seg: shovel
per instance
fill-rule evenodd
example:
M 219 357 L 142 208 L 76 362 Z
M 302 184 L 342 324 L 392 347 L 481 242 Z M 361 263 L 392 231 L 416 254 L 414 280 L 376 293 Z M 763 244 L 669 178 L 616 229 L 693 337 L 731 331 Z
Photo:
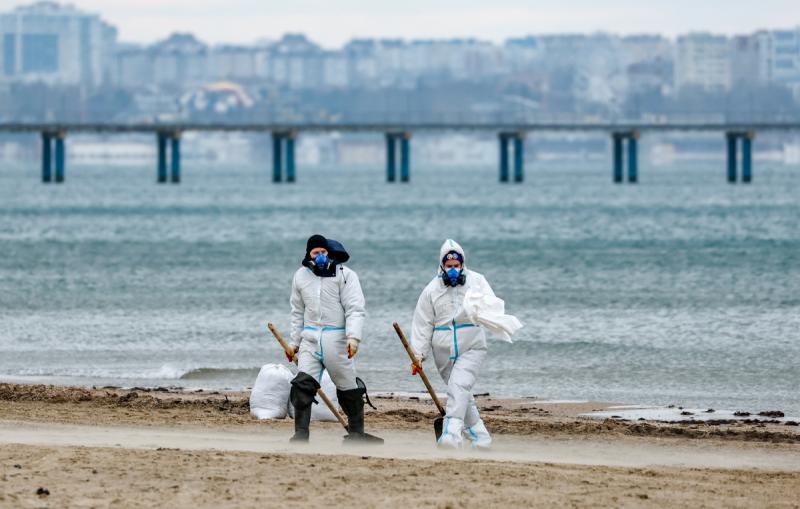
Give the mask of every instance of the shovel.
M 410 346 L 408 341 L 398 323 L 394 322 L 393 326 L 413 364 L 418 365 L 418 373 L 429 393 L 440 414 L 434 421 L 434 430 L 437 442 L 441 436 L 443 428 L 443 418 L 445 415 L 445 411 L 428 378 Z
M 349 434 L 349 429 L 347 423 L 344 418 L 333 403 L 324 392 L 321 388 L 318 388 L 317 394 L 342 426 Z M 272 323 L 268 323 L 268 327 L 270 331 L 286 353 L 287 355 L 292 357 L 293 362 L 297 365 L 298 361 L 293 349 L 288 345 L 279 332 Z M 383 439 L 367 433 L 364 433 L 364 442 L 383 443 Z

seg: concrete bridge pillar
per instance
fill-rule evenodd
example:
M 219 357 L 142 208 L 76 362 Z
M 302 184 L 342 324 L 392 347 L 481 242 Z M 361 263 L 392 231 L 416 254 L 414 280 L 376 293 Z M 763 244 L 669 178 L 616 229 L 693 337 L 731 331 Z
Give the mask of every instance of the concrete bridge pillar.
M 160 131 L 157 134 L 157 183 L 166 183 L 168 179 L 167 174 L 167 144 L 168 134 Z
M 624 138 L 622 133 L 612 133 L 613 147 L 613 179 L 614 183 L 623 183 L 623 148 Z
M 402 134 L 400 139 L 401 143 L 401 169 L 400 182 L 410 182 L 410 143 L 411 133 L 406 132 Z
M 296 133 L 292 132 L 287 134 L 285 138 L 286 152 L 286 182 L 292 183 L 296 181 L 295 172 L 295 145 Z
M 730 183 L 736 183 L 737 181 L 738 166 L 737 159 L 737 140 L 738 136 L 737 133 L 729 132 L 726 133 L 727 149 L 727 181 Z
M 174 184 L 180 183 L 181 179 L 181 153 L 180 148 L 181 132 L 175 131 L 170 135 L 171 141 L 171 182 Z
M 50 183 L 52 180 L 52 133 L 48 132 L 41 132 L 42 146 L 42 183 Z
M 754 132 L 747 132 L 742 135 L 742 183 L 752 183 L 752 145 L 754 137 Z
M 628 183 L 638 183 L 638 143 L 639 133 L 634 131 L 630 135 L 628 138 Z
M 499 133 L 498 137 L 499 141 L 499 181 L 504 183 L 509 181 L 509 139 L 507 133 Z
M 386 176 L 387 182 L 395 182 L 396 178 L 396 137 L 391 133 L 385 133 L 386 143 Z
M 55 183 L 63 183 L 65 179 L 65 138 L 66 134 L 64 131 L 60 131 L 54 134 L 55 144 Z
M 525 133 L 519 132 L 513 136 L 514 142 L 514 183 L 522 183 L 524 179 L 524 145 Z
M 282 182 L 282 137 L 283 137 L 282 133 L 274 132 L 272 134 L 272 179 L 274 183 Z

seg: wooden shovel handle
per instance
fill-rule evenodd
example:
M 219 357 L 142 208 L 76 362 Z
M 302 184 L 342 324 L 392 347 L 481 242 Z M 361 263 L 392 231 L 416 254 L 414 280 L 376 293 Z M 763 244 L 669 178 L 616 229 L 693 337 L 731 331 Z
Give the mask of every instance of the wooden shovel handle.
M 317 394 L 343 427 L 347 430 L 348 426 L 342 415 L 321 388 L 317 390 Z M 296 365 L 298 362 L 297 357 L 294 353 L 294 351 L 282 337 L 281 335 L 272 323 L 268 323 L 268 328 L 278 342 L 287 354 L 291 354 L 293 357 L 293 361 Z
M 294 351 L 282 337 L 278 330 L 274 326 L 272 323 L 268 323 L 268 328 L 284 350 L 286 354 L 292 357 L 295 364 L 297 364 L 297 359 Z
M 445 415 L 445 411 L 429 380 L 416 356 L 411 348 L 409 343 L 399 324 L 395 322 L 393 326 L 413 364 L 415 364 L 418 368 L 418 373 L 434 402 L 441 415 Z

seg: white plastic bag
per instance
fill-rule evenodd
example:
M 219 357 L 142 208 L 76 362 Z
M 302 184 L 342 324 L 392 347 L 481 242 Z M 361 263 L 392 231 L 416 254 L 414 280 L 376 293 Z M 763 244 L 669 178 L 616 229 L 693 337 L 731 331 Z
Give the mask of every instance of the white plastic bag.
M 318 404 L 312 404 L 312 410 L 311 417 L 312 421 L 337 421 L 336 417 L 331 412 L 318 395 L 317 397 Z M 332 381 L 326 369 L 321 380 L 321 388 L 329 399 L 333 402 L 334 407 L 338 408 L 338 399 L 335 385 Z
M 266 364 L 261 369 L 252 389 L 250 399 L 250 413 L 258 419 L 282 419 L 287 416 L 290 387 L 290 382 L 294 376 L 290 370 L 283 365 L 275 364 Z
M 472 322 L 483 327 L 499 339 L 511 343 L 511 336 L 524 325 L 515 316 L 505 314 L 504 301 L 494 296 L 469 288 L 466 292 L 463 303 L 463 311 Z

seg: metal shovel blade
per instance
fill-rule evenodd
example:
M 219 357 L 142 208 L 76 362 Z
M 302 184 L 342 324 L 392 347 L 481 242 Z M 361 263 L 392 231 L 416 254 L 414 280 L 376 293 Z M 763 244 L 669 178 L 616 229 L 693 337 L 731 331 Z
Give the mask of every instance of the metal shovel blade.
M 437 441 L 437 443 L 440 438 L 443 432 L 443 417 L 442 416 L 438 417 L 434 420 L 434 426 L 435 436 Z

